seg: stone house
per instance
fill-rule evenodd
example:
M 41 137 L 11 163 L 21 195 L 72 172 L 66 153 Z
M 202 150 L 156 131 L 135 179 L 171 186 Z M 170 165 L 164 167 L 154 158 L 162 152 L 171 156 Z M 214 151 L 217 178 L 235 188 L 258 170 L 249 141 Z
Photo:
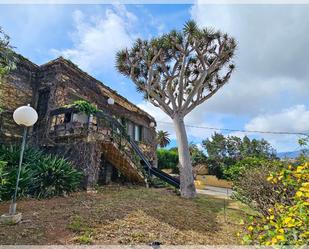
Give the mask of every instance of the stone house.
M 0 105 L 1 109 L 0 120 L 0 143 L 12 143 L 19 142 L 22 133 L 21 128 L 16 125 L 12 119 L 12 113 L 18 107 L 29 103 L 37 110 L 39 118 L 37 123 L 29 129 L 28 142 L 50 153 L 57 154 L 69 159 L 74 165 L 85 173 L 84 186 L 91 187 L 97 184 L 106 184 L 113 180 L 118 181 L 128 181 L 138 183 L 145 183 L 145 178 L 139 164 L 140 163 L 131 147 L 129 140 L 135 141 L 144 155 L 154 168 L 156 167 L 155 119 L 110 88 L 81 70 L 75 64 L 61 57 L 39 66 L 19 55 L 16 69 L 11 71 L 0 83 Z M 78 100 L 84 100 L 95 105 L 98 109 L 103 110 L 107 118 L 86 114 L 69 105 Z M 115 125 L 115 120 L 121 123 L 130 139 L 126 139 Z M 114 102 L 112 105 L 107 102 Z

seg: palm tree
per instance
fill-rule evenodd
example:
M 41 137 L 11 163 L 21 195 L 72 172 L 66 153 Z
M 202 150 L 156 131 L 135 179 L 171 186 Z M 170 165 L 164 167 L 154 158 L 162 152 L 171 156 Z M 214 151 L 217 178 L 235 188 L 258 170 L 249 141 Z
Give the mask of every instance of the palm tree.
M 169 139 L 170 134 L 166 131 L 160 130 L 157 133 L 157 144 L 162 148 L 167 146 L 170 142 L 170 137 Z

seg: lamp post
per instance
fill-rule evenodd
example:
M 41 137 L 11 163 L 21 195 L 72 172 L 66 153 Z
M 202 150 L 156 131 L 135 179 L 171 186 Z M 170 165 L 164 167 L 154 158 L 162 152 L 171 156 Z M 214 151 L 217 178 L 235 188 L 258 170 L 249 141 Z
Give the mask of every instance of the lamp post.
M 38 115 L 35 109 L 33 109 L 29 104 L 26 106 L 22 106 L 16 109 L 13 114 L 13 118 L 15 122 L 19 125 L 24 127 L 22 142 L 20 154 L 19 164 L 17 173 L 17 177 L 15 190 L 10 207 L 9 214 L 11 215 L 15 215 L 16 213 L 16 203 L 18 188 L 20 177 L 21 168 L 22 164 L 24 151 L 26 142 L 27 132 L 28 127 L 33 126 L 36 122 L 38 118 Z

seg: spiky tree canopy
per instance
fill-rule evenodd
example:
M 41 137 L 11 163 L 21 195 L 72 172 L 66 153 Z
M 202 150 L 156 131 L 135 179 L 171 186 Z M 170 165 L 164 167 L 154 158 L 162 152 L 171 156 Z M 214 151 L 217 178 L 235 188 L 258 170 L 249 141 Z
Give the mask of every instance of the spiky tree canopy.
M 183 117 L 191 111 L 198 105 L 202 103 L 216 93 L 229 79 L 234 68 L 234 66 L 231 62 L 236 46 L 235 40 L 227 35 L 210 29 L 203 29 L 198 27 L 194 21 L 189 21 L 185 24 L 182 32 L 177 31 L 173 31 L 160 37 L 152 39 L 150 41 L 138 39 L 130 50 L 126 49 L 117 53 L 116 65 L 119 72 L 124 75 L 132 79 L 136 85 L 138 90 L 144 93 L 146 98 L 154 105 L 160 108 L 172 118 L 176 115 Z
M 170 142 L 170 137 L 169 139 L 170 134 L 166 131 L 160 130 L 157 133 L 157 144 L 162 148 L 167 146 Z

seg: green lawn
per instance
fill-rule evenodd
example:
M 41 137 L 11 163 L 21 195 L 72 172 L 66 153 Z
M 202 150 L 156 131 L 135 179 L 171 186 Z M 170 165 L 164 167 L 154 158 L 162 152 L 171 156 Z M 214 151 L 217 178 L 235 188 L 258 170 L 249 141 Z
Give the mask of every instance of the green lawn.
M 154 241 L 158 241 L 163 244 L 207 244 L 211 245 L 222 244 L 240 244 L 236 234 L 241 228 L 239 224 L 240 219 L 247 215 L 247 211 L 236 202 L 231 200 L 226 201 L 226 212 L 224 212 L 224 200 L 203 195 L 199 195 L 195 200 L 182 199 L 171 190 L 165 189 L 148 189 L 140 187 L 128 187 L 113 186 L 101 188 L 95 193 L 78 192 L 68 197 L 61 197 L 44 200 L 23 200 L 19 202 L 18 209 L 23 213 L 24 221 L 20 224 L 0 227 L 0 244 L 124 244 L 148 244 Z M 9 203 L 0 203 L 0 213 L 7 211 Z

